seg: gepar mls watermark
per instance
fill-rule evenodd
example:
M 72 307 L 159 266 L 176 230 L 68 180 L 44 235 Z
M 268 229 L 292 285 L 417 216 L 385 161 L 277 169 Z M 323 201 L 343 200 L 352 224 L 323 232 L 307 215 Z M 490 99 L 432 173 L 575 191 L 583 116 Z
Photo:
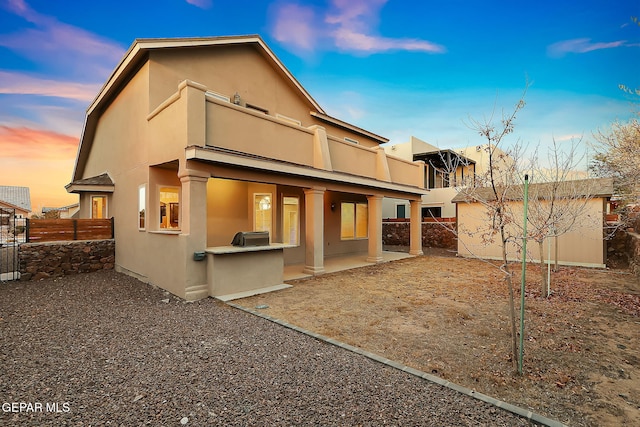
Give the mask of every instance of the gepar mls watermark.
M 71 406 L 69 402 L 3 402 L 0 408 L 3 413 L 67 413 L 71 411 Z

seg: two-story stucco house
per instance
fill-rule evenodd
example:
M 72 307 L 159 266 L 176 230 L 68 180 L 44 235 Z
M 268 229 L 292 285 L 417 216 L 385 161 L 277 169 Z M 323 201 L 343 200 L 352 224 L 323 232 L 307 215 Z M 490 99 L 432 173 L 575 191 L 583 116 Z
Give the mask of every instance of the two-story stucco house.
M 371 263 L 382 260 L 382 199 L 388 196 L 410 202 L 412 235 L 411 253 L 420 254 L 420 199 L 424 192 L 424 164 L 389 156 L 379 145 L 388 139 L 330 116 L 326 113 L 258 36 L 228 37 L 136 40 L 118 65 L 88 109 L 73 176 L 67 191 L 80 194 L 80 217 L 115 217 L 116 269 L 152 283 L 188 300 L 266 287 L 281 279 L 283 266 L 301 264 L 308 274 L 323 274 L 325 258 L 363 253 Z M 239 231 L 268 231 L 270 242 L 267 246 L 238 247 L 229 245 Z

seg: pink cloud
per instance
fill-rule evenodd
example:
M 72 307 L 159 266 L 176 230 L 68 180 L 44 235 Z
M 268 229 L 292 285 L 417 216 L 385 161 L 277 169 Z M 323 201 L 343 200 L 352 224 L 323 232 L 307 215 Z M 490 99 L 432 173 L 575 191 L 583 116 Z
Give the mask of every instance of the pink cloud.
M 585 53 L 597 50 L 621 47 L 627 45 L 625 40 L 610 42 L 591 42 L 591 39 L 587 38 L 577 38 L 579 39 L 574 39 L 557 42 L 548 46 L 547 51 L 550 56 L 557 57 L 561 57 L 569 53 Z
M 273 37 L 280 42 L 288 45 L 296 49 L 300 49 L 308 51 L 314 50 L 315 43 L 320 35 L 315 24 L 315 15 L 313 9 L 309 7 L 300 6 L 295 4 L 286 4 L 279 9 L 278 14 L 273 30 Z
M 86 102 L 92 101 L 100 89 L 100 84 L 88 84 L 58 81 L 49 79 L 43 79 L 19 73 L 0 71 L 0 93 L 9 94 L 15 94 L 38 95 L 65 98 Z
M 74 137 L 50 131 L 21 127 L 0 126 L 0 151 L 4 160 L 10 159 L 49 160 L 73 160 L 76 154 L 78 145 L 78 139 Z
M 425 40 L 406 38 L 392 38 L 375 35 L 373 30 L 378 24 L 381 9 L 388 0 L 333 0 L 330 11 L 323 14 L 317 12 L 312 8 L 291 3 L 280 6 L 277 12 L 273 32 L 274 38 L 295 50 L 313 51 L 319 43 L 330 43 L 341 50 L 368 53 L 376 53 L 397 50 L 419 51 L 431 53 L 442 53 L 446 51 L 444 47 L 435 43 Z M 317 15 L 322 15 L 323 19 L 318 19 Z

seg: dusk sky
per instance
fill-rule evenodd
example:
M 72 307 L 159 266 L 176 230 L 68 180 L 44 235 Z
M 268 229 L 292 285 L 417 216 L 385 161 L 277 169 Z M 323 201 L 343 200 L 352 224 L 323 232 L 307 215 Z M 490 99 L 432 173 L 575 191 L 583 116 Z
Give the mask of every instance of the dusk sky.
M 86 109 L 134 39 L 154 37 L 187 37 L 259 34 L 290 71 L 329 114 L 386 137 L 393 143 L 405 142 L 413 135 L 441 148 L 455 148 L 483 143 L 468 124 L 470 118 L 483 119 L 493 111 L 511 110 L 517 102 L 528 79 L 531 84 L 511 144 L 518 138 L 531 146 L 547 146 L 554 140 L 566 145 L 583 137 L 585 147 L 593 132 L 607 127 L 615 119 L 628 120 L 634 107 L 619 85 L 640 87 L 640 26 L 631 19 L 640 16 L 640 0 L 506 1 L 410 0 L 345 0 L 291 1 L 206 0 L 102 1 L 0 0 L 0 185 L 30 186 L 33 210 L 76 203 L 78 196 L 67 194 L 63 186 L 70 182 Z

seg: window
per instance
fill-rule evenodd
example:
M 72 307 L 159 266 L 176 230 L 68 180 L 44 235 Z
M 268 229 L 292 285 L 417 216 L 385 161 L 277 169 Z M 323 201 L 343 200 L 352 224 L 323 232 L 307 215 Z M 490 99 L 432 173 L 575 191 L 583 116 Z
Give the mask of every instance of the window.
M 138 198 L 138 230 L 144 230 L 146 226 L 145 223 L 145 219 L 146 197 L 146 185 L 142 185 L 139 187 Z
M 284 197 L 283 199 L 282 217 L 283 225 L 283 243 L 294 245 L 299 245 L 299 197 Z
M 403 203 L 402 205 L 398 204 L 400 205 L 396 205 L 396 218 L 406 218 L 406 207 Z
M 102 219 L 107 218 L 107 196 L 91 196 L 91 219 Z
M 430 189 L 446 188 L 450 187 L 450 180 L 449 173 L 443 170 L 436 168 L 429 164 L 428 169 L 428 179 L 426 187 Z
M 179 229 L 179 188 L 175 187 L 161 187 L 159 191 L 160 195 L 159 199 L 160 201 L 160 229 Z
M 341 205 L 341 239 L 345 240 L 364 239 L 368 237 L 368 205 L 364 203 L 343 202 Z
M 271 238 L 272 233 L 272 197 L 270 193 L 256 193 L 254 196 L 254 231 L 268 231 Z
M 425 218 L 441 218 L 441 207 L 423 207 L 422 210 L 422 217 Z

